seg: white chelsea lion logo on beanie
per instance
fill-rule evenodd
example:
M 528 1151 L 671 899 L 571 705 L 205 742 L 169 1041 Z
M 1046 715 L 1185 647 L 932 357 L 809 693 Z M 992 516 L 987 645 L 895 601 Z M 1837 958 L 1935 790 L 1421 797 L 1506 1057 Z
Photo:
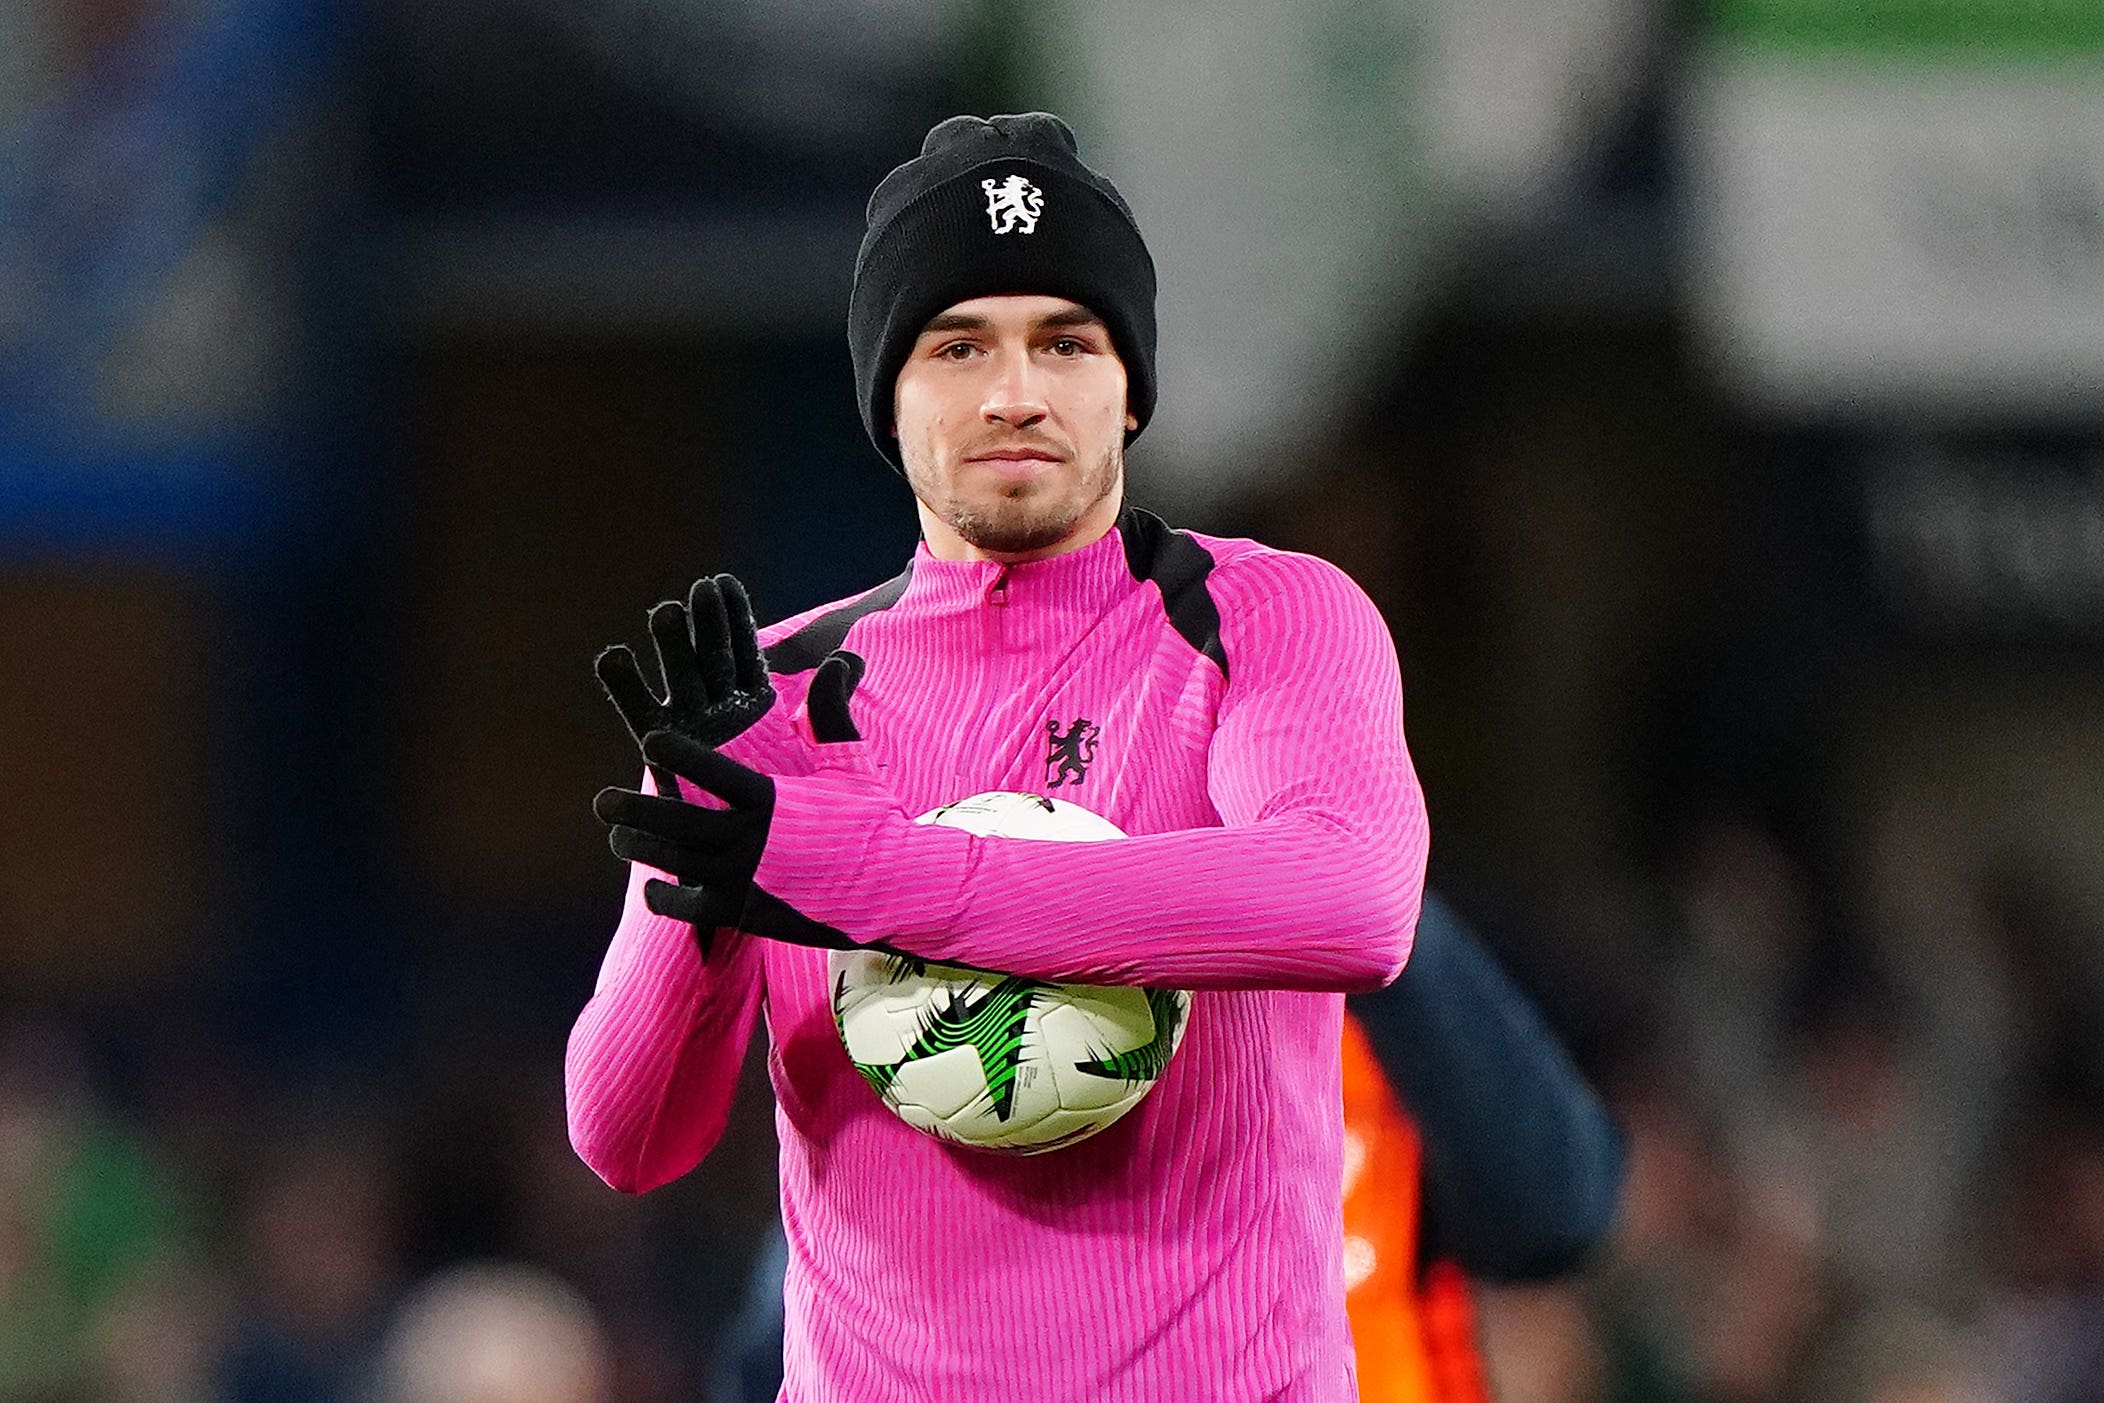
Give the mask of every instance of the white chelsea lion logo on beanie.
M 1027 234 L 1033 233 L 1043 209 L 1043 193 L 1020 174 L 1011 174 L 1001 183 L 989 178 L 978 182 L 987 196 L 987 213 L 994 234 L 1018 233 Z

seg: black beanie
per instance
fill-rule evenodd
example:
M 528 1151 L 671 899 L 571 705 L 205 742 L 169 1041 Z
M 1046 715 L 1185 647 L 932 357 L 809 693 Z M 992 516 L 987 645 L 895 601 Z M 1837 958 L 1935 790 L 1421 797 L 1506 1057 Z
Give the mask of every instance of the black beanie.
M 900 467 L 899 443 L 892 432 L 896 378 L 923 326 L 946 307 L 974 297 L 1008 294 L 1051 294 L 1081 304 L 1103 320 L 1128 375 L 1128 410 L 1144 428 L 1156 401 L 1155 270 L 1130 209 L 1111 183 L 1079 161 L 1074 135 L 1062 119 L 1044 112 L 991 117 L 955 116 L 930 129 L 919 156 L 893 169 L 876 188 L 868 204 L 866 232 L 857 255 L 848 324 L 855 382 L 865 426 L 881 454 Z

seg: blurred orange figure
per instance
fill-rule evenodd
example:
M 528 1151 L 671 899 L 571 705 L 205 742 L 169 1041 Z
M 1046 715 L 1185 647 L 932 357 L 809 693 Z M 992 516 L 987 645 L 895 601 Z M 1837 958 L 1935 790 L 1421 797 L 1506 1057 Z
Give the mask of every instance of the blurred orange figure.
M 1355 1343 L 1361 1403 L 1490 1403 L 1477 1343 L 1474 1311 L 1463 1272 L 1450 1261 L 1419 1266 L 1421 1147 L 1418 1131 L 1391 1086 L 1358 1020 L 1347 1012 L 1343 1034 L 1344 1198 L 1346 1305 Z

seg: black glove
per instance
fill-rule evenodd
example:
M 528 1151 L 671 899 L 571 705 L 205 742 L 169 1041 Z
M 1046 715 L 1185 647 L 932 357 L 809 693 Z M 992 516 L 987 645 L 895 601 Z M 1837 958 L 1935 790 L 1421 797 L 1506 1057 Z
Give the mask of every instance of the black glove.
M 660 780 L 663 797 L 617 788 L 602 789 L 594 803 L 595 814 L 610 826 L 609 843 L 617 857 L 672 873 L 679 884 L 653 878 L 645 884 L 646 907 L 658 915 L 692 923 L 701 934 L 726 926 L 798 944 L 840 949 L 859 948 L 859 944 L 837 928 L 809 919 L 753 882 L 766 848 L 776 798 L 775 780 L 680 732 L 662 729 L 646 733 L 641 744 L 654 773 L 677 775 L 726 803 L 725 809 L 704 808 L 679 799 L 676 783 Z M 811 682 L 808 707 L 814 737 L 825 744 L 860 740 L 847 704 L 864 666 L 860 657 L 838 650 L 822 661 Z
M 723 574 L 695 581 L 685 605 L 666 600 L 650 610 L 649 624 L 666 690 L 662 700 L 646 680 L 634 652 L 620 643 L 606 649 L 596 659 L 595 672 L 638 746 L 651 731 L 669 731 L 709 746 L 720 746 L 748 729 L 772 707 L 776 696 L 763 659 L 748 597 L 737 578 Z M 677 797 L 669 774 L 654 773 L 660 793 Z

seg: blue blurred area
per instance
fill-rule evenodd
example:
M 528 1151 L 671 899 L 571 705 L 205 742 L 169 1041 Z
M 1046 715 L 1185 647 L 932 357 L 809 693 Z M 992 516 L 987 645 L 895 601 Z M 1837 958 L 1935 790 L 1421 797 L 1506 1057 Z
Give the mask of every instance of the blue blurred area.
M 247 541 L 288 508 L 284 492 L 268 478 L 282 469 L 282 457 L 247 446 L 204 445 L 156 453 L 107 449 L 102 456 L 84 453 L 72 442 L 35 442 L 25 425 L 0 425 L 7 446 L 0 461 L 0 538 L 14 559 L 98 555 L 114 547 L 142 555 L 191 559 Z
M 277 391 L 230 414 L 114 410 L 109 382 L 127 339 L 167 301 L 179 270 L 249 194 L 263 153 L 338 89 L 354 33 L 354 8 L 305 0 L 244 0 L 154 14 L 65 77 L 54 93 L 8 123 L 0 166 L 0 264 L 9 315 L 0 331 L 0 537 L 13 551 L 41 554 L 135 547 L 151 553 L 227 551 L 302 509 L 311 497 L 297 440 L 315 433 L 314 371 L 283 366 Z M 294 359 L 311 359 L 310 347 L 284 347 Z

